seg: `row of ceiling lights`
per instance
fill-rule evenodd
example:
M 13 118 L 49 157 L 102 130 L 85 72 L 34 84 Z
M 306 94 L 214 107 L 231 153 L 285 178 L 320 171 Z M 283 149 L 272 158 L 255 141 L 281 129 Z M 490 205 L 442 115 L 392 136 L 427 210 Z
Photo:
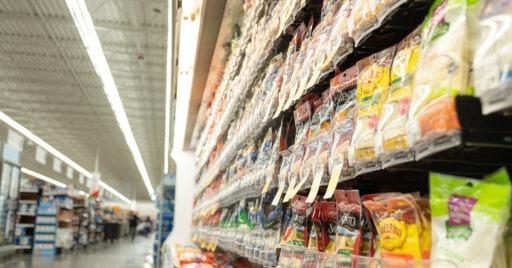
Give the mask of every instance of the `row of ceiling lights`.
M 151 199 L 155 199 L 153 187 L 139 149 L 132 131 L 117 88 L 97 34 L 91 15 L 84 0 L 65 0 L 94 67 L 103 84 L 103 88 L 128 146 Z M 166 94 L 165 117 L 164 174 L 169 173 L 169 142 L 170 136 L 172 87 L 173 69 L 172 65 L 173 41 L 173 30 L 174 20 L 173 16 L 174 0 L 169 0 L 168 11 L 168 36 Z M 199 28 L 199 20 L 188 22 L 181 20 L 182 33 L 187 33 L 180 38 L 183 43 L 196 45 L 191 47 L 187 45 L 180 44 L 180 59 L 189 59 L 189 62 L 180 61 L 180 69 L 193 69 L 197 47 Z M 88 178 L 92 179 L 92 173 L 88 171 L 51 146 L 2 112 L 0 112 L 0 119 L 11 127 L 61 160 Z M 193 75 L 191 73 L 181 78 L 177 87 L 182 89 L 178 95 L 178 106 L 183 105 L 188 106 L 191 90 L 191 79 Z M 21 172 L 49 182 L 63 188 L 65 184 L 25 168 Z M 131 203 L 129 199 L 101 180 L 99 185 L 127 203 Z M 183 10 L 185 14 L 191 14 L 194 7 L 195 1 L 190 1 L 190 4 L 184 5 Z M 182 117 L 184 120 L 177 119 L 177 121 L 185 121 L 188 115 L 188 108 Z M 178 133 L 185 133 L 184 129 L 178 129 Z M 185 137 L 178 137 L 179 141 Z
M 102 82 L 104 92 L 108 99 L 122 133 L 128 146 L 151 199 L 155 199 L 153 187 L 139 149 L 132 131 L 122 102 L 116 85 L 104 53 L 91 16 L 84 0 L 66 0 L 67 6 L 72 16 L 88 54 L 98 75 Z M 89 179 L 92 179 L 92 173 L 88 171 L 11 118 L 4 113 L 0 111 L 0 120 L 67 164 Z M 170 78 L 168 75 L 166 86 L 166 97 L 165 126 L 166 130 L 165 137 L 164 173 L 168 173 L 169 153 L 170 110 L 171 86 Z M 60 187 L 67 186 L 61 182 L 26 168 L 22 168 L 22 172 L 27 175 L 33 176 Z M 104 182 L 100 180 L 100 186 L 127 203 L 132 203 L 128 198 Z M 172 46 L 169 46 L 167 64 L 167 74 L 170 75 L 170 53 L 172 53 Z M 169 25 L 172 25 L 172 12 L 169 12 Z M 173 8 L 173 4 L 169 4 L 169 10 Z M 170 32 L 173 27 L 169 27 Z M 173 35 L 169 33 L 170 38 Z

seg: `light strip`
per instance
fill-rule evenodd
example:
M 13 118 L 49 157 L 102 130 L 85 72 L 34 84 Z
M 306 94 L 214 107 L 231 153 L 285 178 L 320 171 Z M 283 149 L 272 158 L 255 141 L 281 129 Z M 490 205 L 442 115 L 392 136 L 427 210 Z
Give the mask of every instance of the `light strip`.
M 128 198 L 123 195 L 113 188 L 102 181 L 101 182 L 100 180 L 99 185 L 108 191 L 115 195 L 123 201 L 128 204 L 132 203 L 131 202 Z
M 21 172 L 27 175 L 29 175 L 47 182 L 52 184 L 58 187 L 65 188 L 66 188 L 66 184 L 63 183 L 36 172 L 23 167 L 21 168 Z
M 164 175 L 169 173 L 169 149 L 170 137 L 171 103 L 171 89 L 172 85 L 173 67 L 172 54 L 174 49 L 173 42 L 173 32 L 174 26 L 173 9 L 174 9 L 173 2 L 175 1 L 169 0 L 168 7 L 168 32 L 167 39 L 166 78 L 166 88 L 165 119 L 165 130 L 164 153 Z
M 103 88 L 113 111 L 115 115 L 116 119 L 134 159 L 136 165 L 141 175 L 150 196 L 152 196 L 154 190 L 139 149 L 132 131 L 117 88 L 103 50 L 92 19 L 84 0 L 65 0 L 84 44 L 95 69 L 103 84 Z
M 0 111 L 0 120 L 7 124 L 7 125 L 38 145 L 53 155 L 61 160 L 69 166 L 86 176 L 88 179 L 92 178 L 92 174 L 88 171 L 57 150 L 27 129 L 11 118 L 4 113 Z
M 179 60 L 178 64 L 179 72 L 179 76 L 177 82 L 177 90 L 176 111 L 181 111 L 175 115 L 173 151 L 181 151 L 185 146 L 185 138 L 189 113 L 193 79 L 195 68 L 195 64 L 197 60 L 197 53 L 201 23 L 202 12 L 205 1 L 194 1 L 182 1 L 182 17 L 180 23 L 179 50 Z M 194 20 L 190 19 L 195 16 Z
M 30 131 L 4 113 L 0 111 L 0 120 L 2 121 L 10 127 L 15 130 L 47 151 L 88 178 L 88 179 L 92 179 L 92 174 L 84 168 L 72 160 L 50 145 Z M 108 185 L 104 182 L 100 182 L 100 185 L 104 188 L 108 190 L 120 198 L 124 200 L 130 200 L 124 196 Z M 58 187 L 63 187 L 62 185 Z M 25 174 L 32 175 L 27 173 Z M 65 184 L 63 184 L 65 188 Z M 31 171 L 27 169 L 26 170 Z

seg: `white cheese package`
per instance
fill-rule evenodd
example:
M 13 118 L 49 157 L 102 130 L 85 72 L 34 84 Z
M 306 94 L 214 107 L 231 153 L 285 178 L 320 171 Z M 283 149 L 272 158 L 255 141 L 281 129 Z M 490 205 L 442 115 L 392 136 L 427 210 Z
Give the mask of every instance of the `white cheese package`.
M 475 74 L 473 78 L 475 89 L 475 95 L 481 98 L 483 114 L 512 109 L 512 14 L 512 1 L 506 0 L 487 0 L 480 21 L 479 33 L 473 65 Z
M 434 144 L 436 140 L 442 137 L 455 136 L 460 129 L 455 103 L 455 95 L 472 95 L 472 88 L 468 87 L 469 69 L 471 61 L 471 46 L 469 40 L 469 26 L 470 19 L 478 9 L 479 0 L 472 1 L 466 0 L 436 0 L 431 7 L 423 25 L 421 47 L 415 79 L 415 86 L 409 110 L 409 119 L 407 124 L 408 144 L 414 144 L 418 151 L 422 151 Z

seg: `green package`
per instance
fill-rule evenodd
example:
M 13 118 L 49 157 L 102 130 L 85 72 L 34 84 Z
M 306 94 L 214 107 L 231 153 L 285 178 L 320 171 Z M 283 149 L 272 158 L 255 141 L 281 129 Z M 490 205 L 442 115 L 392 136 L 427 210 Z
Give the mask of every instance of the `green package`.
M 432 215 L 432 248 L 431 259 L 451 261 L 459 267 L 490 267 L 498 241 L 502 239 L 509 214 L 511 198 L 511 189 L 509 177 L 505 169 L 501 169 L 487 177 L 482 181 L 473 179 L 433 173 L 430 176 L 430 203 Z

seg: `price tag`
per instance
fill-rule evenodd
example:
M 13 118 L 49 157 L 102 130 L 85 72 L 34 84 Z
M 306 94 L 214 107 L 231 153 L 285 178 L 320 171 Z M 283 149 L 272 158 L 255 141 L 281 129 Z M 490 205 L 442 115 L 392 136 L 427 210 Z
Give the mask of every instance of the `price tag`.
M 295 82 L 291 87 L 289 94 L 288 99 L 284 107 L 286 109 L 291 106 L 292 102 L 296 99 L 296 89 L 298 86 L 298 82 Z
M 294 190 L 295 185 L 297 182 L 297 176 L 296 174 L 292 174 L 291 177 L 292 177 L 288 186 L 288 188 L 285 196 L 283 200 L 284 203 L 288 202 L 293 196 L 292 197 Z
M 355 162 L 355 151 L 354 147 L 350 146 L 348 152 L 348 161 L 351 166 L 353 166 Z
M 309 74 L 308 72 L 308 74 L 303 76 L 300 82 L 298 91 L 297 92 L 294 99 L 298 99 L 299 98 L 303 95 L 305 91 L 308 87 L 305 86 L 307 85 L 309 80 L 308 81 Z
M 332 170 L 330 179 L 326 192 L 324 196 L 324 199 L 328 199 L 332 197 L 338 183 L 342 170 L 343 165 L 343 161 L 339 161 L 334 163 L 333 170 Z
M 278 190 L 272 202 L 272 206 L 276 206 L 278 205 L 285 188 L 285 186 L 284 182 L 281 182 L 279 186 Z
M 280 99 L 279 104 L 279 105 L 273 117 L 272 118 L 274 119 L 278 117 L 283 109 L 283 108 L 285 101 L 286 100 L 281 101 Z
M 302 179 L 304 180 L 301 180 L 293 190 L 291 195 L 290 198 L 290 199 L 296 196 L 298 192 L 302 189 L 307 180 L 306 179 Z
M 267 179 L 263 188 L 261 192 L 262 194 L 266 194 L 264 193 L 268 192 L 268 190 L 270 186 L 271 180 L 269 179 Z
M 310 203 L 314 202 L 319 190 L 322 179 L 324 172 L 324 167 L 322 166 L 315 170 L 315 172 L 312 185 L 308 196 L 306 202 L 306 203 Z
M 378 131 L 375 136 L 374 142 L 375 154 L 377 156 L 381 155 L 383 152 L 383 133 L 379 131 Z
M 320 68 L 315 68 L 315 70 L 311 78 L 304 88 L 308 89 L 314 86 L 317 82 L 322 69 Z
M 407 136 L 407 145 L 411 146 L 415 144 L 419 137 L 419 126 L 417 120 L 413 119 L 407 122 L 406 130 Z

